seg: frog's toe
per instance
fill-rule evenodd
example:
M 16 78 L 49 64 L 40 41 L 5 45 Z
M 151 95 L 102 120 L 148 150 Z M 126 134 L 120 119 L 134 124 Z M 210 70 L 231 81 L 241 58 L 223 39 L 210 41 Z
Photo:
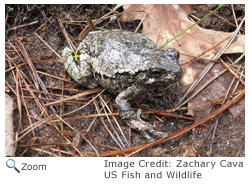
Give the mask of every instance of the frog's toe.
M 148 139 L 148 143 L 151 143 L 155 141 L 154 138 L 150 138 L 152 139 Z
M 152 128 L 148 130 L 150 133 L 156 136 L 163 138 L 168 136 L 168 133 L 167 133 L 156 131 Z
M 148 141 L 149 142 L 154 142 L 154 139 L 149 135 L 147 131 L 140 131 L 140 132 Z
M 167 133 L 163 133 L 162 138 L 166 137 L 170 134 Z
M 162 135 L 162 138 L 164 133 L 162 132 L 156 131 L 153 129 L 149 129 L 149 132 L 154 135 L 157 136 L 161 137 Z

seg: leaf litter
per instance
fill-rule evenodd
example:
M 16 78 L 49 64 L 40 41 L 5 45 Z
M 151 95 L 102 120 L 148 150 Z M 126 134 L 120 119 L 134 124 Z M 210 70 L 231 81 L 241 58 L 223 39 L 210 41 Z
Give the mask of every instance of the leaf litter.
M 197 25 L 187 31 L 176 39 L 165 46 L 164 49 L 169 48 L 176 48 L 180 53 L 180 62 L 183 66 L 183 76 L 181 80 L 182 90 L 184 95 L 191 85 L 197 80 L 201 73 L 211 61 L 210 61 L 226 44 L 227 40 L 203 55 L 200 54 L 226 38 L 229 38 L 233 33 L 203 29 Z M 158 45 L 162 45 L 193 24 L 194 22 L 187 17 L 192 13 L 191 5 L 150 5 L 146 4 L 144 5 L 124 5 L 126 12 L 131 12 L 133 13 L 126 13 L 122 15 L 122 21 L 128 21 L 145 18 L 143 21 L 143 34 L 151 39 Z M 212 82 L 194 98 L 188 102 L 188 107 L 195 107 L 202 104 L 213 102 L 232 94 L 225 94 L 228 90 L 232 80 L 233 80 L 233 75 L 227 72 L 216 79 Z M 237 53 L 245 53 L 245 35 L 238 35 L 234 42 L 233 41 L 224 54 Z M 215 104 L 210 105 L 206 105 L 198 108 L 191 108 L 187 114 L 194 116 L 196 122 L 209 114 Z M 225 69 L 220 62 L 216 62 L 214 66 L 199 84 L 191 93 L 193 93 L 202 87 L 202 85 L 212 77 L 216 75 L 224 69 Z M 231 107 L 230 110 L 234 116 L 244 121 L 245 115 L 245 97 L 239 103 Z M 243 85 L 239 84 L 237 89 L 233 90 L 234 87 L 229 90 L 233 93 L 242 89 Z M 183 64 L 192 59 L 192 56 L 198 56 L 205 59 L 195 59 L 188 64 Z M 142 12 L 133 12 L 140 9 Z

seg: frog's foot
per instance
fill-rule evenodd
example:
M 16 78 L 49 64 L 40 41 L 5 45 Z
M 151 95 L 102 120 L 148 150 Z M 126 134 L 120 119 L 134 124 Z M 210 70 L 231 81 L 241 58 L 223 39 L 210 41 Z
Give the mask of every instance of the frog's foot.
M 152 125 L 149 123 L 144 121 L 140 118 L 141 110 L 140 108 L 137 113 L 137 119 L 130 120 L 127 124 L 132 128 L 138 130 L 143 136 L 149 140 L 149 142 L 153 142 L 154 140 L 148 133 L 148 132 L 156 136 L 161 137 L 165 137 L 169 135 L 166 133 L 161 132 L 154 130 Z

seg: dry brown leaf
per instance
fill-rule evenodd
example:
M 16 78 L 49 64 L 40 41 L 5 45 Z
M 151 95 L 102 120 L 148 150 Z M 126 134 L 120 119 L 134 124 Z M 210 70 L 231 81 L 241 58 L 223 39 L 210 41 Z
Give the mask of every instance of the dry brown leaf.
M 188 18 L 192 10 L 190 5 L 177 5 L 147 4 L 133 5 L 127 4 L 129 5 L 124 5 L 125 12 L 134 11 L 136 12 L 122 14 L 122 21 L 133 21 L 133 20 L 145 18 L 143 21 L 143 29 L 142 34 L 154 41 L 156 44 L 161 46 L 181 32 L 192 25 L 194 22 L 190 21 Z M 188 55 L 195 56 L 199 55 L 204 51 L 216 44 L 225 38 L 233 34 L 219 31 L 207 30 L 196 25 L 190 29 L 170 43 L 163 48 L 176 48 L 180 53 L 184 53 Z M 241 53 L 245 52 L 245 48 L 244 35 L 240 35 L 234 43 L 234 46 L 230 46 L 227 53 Z M 203 58 L 208 59 L 212 59 L 227 42 L 225 41 L 214 49 L 202 56 Z M 181 55 L 180 60 L 185 61 L 191 59 L 191 57 Z
M 143 34 L 151 39 L 158 45 L 162 45 L 190 26 L 194 23 L 188 19 L 188 16 L 191 12 L 191 5 L 164 5 L 146 4 L 144 5 L 124 5 L 125 12 L 135 11 L 131 13 L 126 13 L 121 16 L 123 21 L 130 21 L 138 19 L 142 20 L 144 17 L 143 24 Z M 188 55 L 196 56 L 226 38 L 232 35 L 232 33 L 223 32 L 219 31 L 207 30 L 196 25 L 170 43 L 164 47 L 166 48 L 176 48 L 180 53 L 184 53 Z M 224 98 L 230 84 L 234 76 L 228 72 L 227 72 L 208 85 L 207 87 L 188 103 L 188 107 L 193 107 L 218 100 Z M 181 80 L 182 90 L 184 94 L 194 81 L 198 78 L 200 74 L 205 68 L 209 62 L 208 60 L 202 61 L 196 60 L 183 66 L 183 76 Z M 240 34 L 225 53 L 241 53 L 245 52 L 245 36 Z M 188 114 L 194 116 L 196 122 L 205 117 L 212 111 L 212 104 L 189 110 Z M 240 102 L 230 108 L 229 108 L 233 115 L 238 118 L 244 120 L 245 114 L 245 101 L 244 98 Z M 209 72 L 207 75 L 194 91 L 200 88 L 206 81 L 219 72 L 224 69 L 220 63 L 216 63 L 214 67 Z M 227 41 L 226 41 L 202 56 L 202 58 L 211 59 L 224 47 Z M 180 61 L 181 63 L 192 58 L 181 54 Z M 240 85 L 238 89 L 242 88 Z
M 192 99 L 188 102 L 188 107 L 195 107 L 204 104 L 213 102 L 224 98 L 226 94 L 230 84 L 233 79 L 233 75 L 228 72 L 226 72 L 212 82 L 198 94 Z M 213 105 L 206 105 L 201 107 L 189 109 L 187 114 L 195 117 L 195 122 L 197 122 L 205 117 L 210 114 L 210 113 L 212 109 L 215 104 L 211 104 Z M 197 79 L 201 72 L 205 69 L 206 65 L 204 63 L 200 63 L 199 65 L 199 61 L 195 61 L 190 64 L 190 65 L 191 66 L 186 68 L 187 72 L 186 71 L 187 75 L 191 75 L 193 80 Z M 234 116 L 243 121 L 245 117 L 245 97 L 243 97 L 238 103 L 234 105 L 230 108 L 229 109 Z M 214 66 L 207 74 L 203 79 L 193 91 L 192 94 L 194 94 L 197 90 L 201 88 L 202 85 L 206 83 L 209 79 L 225 69 L 220 63 L 218 63 L 214 65 Z M 228 95 L 227 94 L 228 97 L 233 90 L 233 89 L 236 83 L 234 83 Z M 243 89 L 242 85 L 238 85 L 237 91 Z M 186 90 L 188 86 L 186 84 Z M 184 82 L 186 81 L 182 81 L 180 82 Z M 186 78 L 185 76 L 184 79 Z

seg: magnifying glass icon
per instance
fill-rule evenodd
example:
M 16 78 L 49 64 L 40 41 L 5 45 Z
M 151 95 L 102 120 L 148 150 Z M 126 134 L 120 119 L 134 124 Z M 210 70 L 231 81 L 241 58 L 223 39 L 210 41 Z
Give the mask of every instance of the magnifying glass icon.
M 20 172 L 15 166 L 15 161 L 12 159 L 8 159 L 6 163 L 7 167 L 10 168 L 14 168 L 19 174 Z

